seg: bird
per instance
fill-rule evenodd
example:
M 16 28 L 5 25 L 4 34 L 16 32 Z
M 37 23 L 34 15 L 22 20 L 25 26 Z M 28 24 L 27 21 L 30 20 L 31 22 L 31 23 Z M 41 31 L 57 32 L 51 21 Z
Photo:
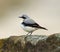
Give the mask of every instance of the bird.
M 47 29 L 46 28 L 41 26 L 28 16 L 29 15 L 24 14 L 18 17 L 23 19 L 23 20 L 21 24 L 21 26 L 23 29 L 24 30 L 29 33 L 26 35 L 30 35 L 35 31 L 39 29 L 49 30 Z

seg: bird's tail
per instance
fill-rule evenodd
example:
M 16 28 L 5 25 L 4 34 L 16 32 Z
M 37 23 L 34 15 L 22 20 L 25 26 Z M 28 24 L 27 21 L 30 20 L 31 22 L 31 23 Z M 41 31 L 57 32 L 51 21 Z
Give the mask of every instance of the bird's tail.
M 47 30 L 49 30 L 44 27 L 40 27 L 42 29 Z

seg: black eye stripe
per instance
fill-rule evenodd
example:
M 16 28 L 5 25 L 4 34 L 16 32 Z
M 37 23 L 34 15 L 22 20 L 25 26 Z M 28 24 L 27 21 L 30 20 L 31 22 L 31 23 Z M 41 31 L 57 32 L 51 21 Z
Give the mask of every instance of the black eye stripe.
M 23 16 L 22 18 L 25 19 L 27 18 Z

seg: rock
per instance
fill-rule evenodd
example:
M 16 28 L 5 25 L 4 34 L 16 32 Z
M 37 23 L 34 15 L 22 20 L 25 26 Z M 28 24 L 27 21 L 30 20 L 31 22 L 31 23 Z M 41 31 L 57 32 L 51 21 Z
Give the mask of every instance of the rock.
M 60 52 L 60 33 L 56 33 L 49 36 L 39 35 L 30 35 L 26 36 L 28 35 L 16 36 L 12 36 L 3 41 L 3 45 L 1 47 L 0 52 Z
M 48 50 L 52 51 L 53 49 L 54 51 L 59 50 L 56 48 L 59 48 L 60 50 L 59 46 L 60 48 L 60 33 L 56 33 L 51 35 L 46 39 L 46 41 L 48 46 Z
M 1 52 L 1 49 L 4 44 L 5 40 L 6 39 L 0 39 L 0 52 Z

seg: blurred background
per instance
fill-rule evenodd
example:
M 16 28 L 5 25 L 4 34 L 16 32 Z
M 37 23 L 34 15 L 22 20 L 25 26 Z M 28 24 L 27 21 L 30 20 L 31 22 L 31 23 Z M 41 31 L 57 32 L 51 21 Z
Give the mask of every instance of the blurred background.
M 20 22 L 21 24 L 22 19 L 17 18 L 22 14 L 26 14 L 34 20 L 40 25 L 47 28 L 48 30 L 49 31 L 42 30 L 38 30 L 33 33 L 35 35 L 50 35 L 54 33 L 59 33 L 60 31 L 60 0 L 0 0 L 0 38 L 6 38 L 10 36 L 16 36 L 25 35 L 28 33 L 26 32 L 20 27 Z

